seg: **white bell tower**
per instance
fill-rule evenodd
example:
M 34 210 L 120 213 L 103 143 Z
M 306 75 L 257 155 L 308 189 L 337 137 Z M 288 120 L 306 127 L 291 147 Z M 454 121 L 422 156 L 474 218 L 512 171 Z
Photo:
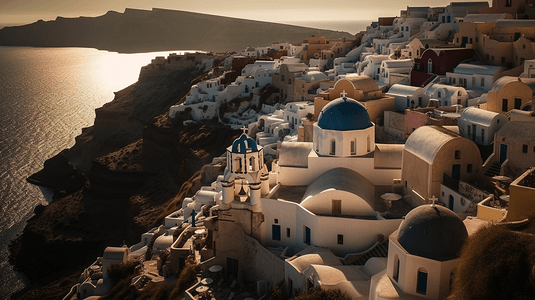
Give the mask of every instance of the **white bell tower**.
M 232 146 L 227 148 L 227 165 L 222 183 L 223 188 L 222 197 L 223 206 L 229 205 L 234 201 L 248 203 L 253 206 L 258 204 L 261 196 L 266 196 L 269 192 L 269 180 L 267 168 L 264 163 L 263 152 L 263 147 L 256 144 L 256 142 L 245 133 L 246 128 L 242 128 L 243 132 L 241 136 L 233 142 Z

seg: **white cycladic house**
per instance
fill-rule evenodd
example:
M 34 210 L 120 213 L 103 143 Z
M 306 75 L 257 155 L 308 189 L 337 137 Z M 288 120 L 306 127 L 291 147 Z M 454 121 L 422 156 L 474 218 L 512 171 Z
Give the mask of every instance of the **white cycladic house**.
M 509 121 L 505 115 L 498 113 L 473 107 L 469 107 L 463 111 L 458 121 L 459 134 L 464 137 L 473 141 L 477 144 L 488 146 L 494 142 L 494 134 L 504 125 Z
M 388 91 L 385 96 L 394 97 L 396 102 L 396 110 L 403 111 L 408 108 L 415 107 L 427 107 L 429 100 L 429 96 L 425 93 L 425 89 L 422 88 L 399 84 L 394 84 Z
M 413 60 L 409 59 L 401 59 L 399 60 L 386 60 L 382 61 L 380 69 L 380 76 L 378 81 L 378 85 L 383 86 L 389 87 L 396 83 L 406 80 L 410 77 L 410 73 L 413 68 L 414 64 Z
M 443 84 L 436 83 L 428 86 L 426 93 L 430 99 L 437 99 L 439 102 L 439 106 L 451 106 L 459 104 L 463 106 L 463 107 L 467 107 L 468 98 L 468 94 L 466 90 L 462 87 L 452 86 Z
M 466 64 L 462 63 L 455 68 L 453 72 L 447 72 L 446 75 L 448 83 L 454 86 L 459 86 L 471 90 L 482 90 L 487 92 L 491 90 L 495 81 L 500 78 L 503 68 L 499 66 L 482 65 Z

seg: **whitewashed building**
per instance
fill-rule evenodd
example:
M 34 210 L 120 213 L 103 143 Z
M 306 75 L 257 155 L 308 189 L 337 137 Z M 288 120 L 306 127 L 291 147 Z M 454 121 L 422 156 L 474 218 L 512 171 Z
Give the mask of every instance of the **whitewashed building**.
M 424 88 L 400 84 L 393 84 L 386 94 L 385 96 L 394 97 L 396 102 L 396 110 L 403 111 L 408 108 L 415 107 L 427 107 L 429 101 L 429 97 L 426 93 Z
M 480 90 L 487 92 L 491 90 L 495 81 L 500 78 L 504 67 L 487 65 L 478 65 L 462 63 L 457 66 L 452 72 L 447 72 L 446 75 L 448 83 L 454 86 L 458 86 L 463 87 L 468 90 Z
M 469 96 L 466 90 L 462 87 L 448 85 L 444 84 L 434 83 L 429 85 L 426 91 L 426 93 L 430 99 L 437 99 L 439 102 L 439 106 L 451 106 L 459 104 L 466 108 Z
M 505 115 L 498 113 L 473 107 L 469 107 L 462 112 L 458 121 L 459 133 L 462 136 L 473 141 L 477 144 L 488 146 L 494 142 L 494 136 L 497 131 L 509 121 Z
M 370 299 L 446 299 L 450 293 L 452 276 L 459 261 L 459 254 L 468 236 L 468 232 L 462 220 L 454 213 L 448 209 L 437 205 L 422 205 L 409 212 L 400 226 L 389 238 L 389 246 L 387 267 L 386 272 L 379 273 L 373 277 L 370 289 Z

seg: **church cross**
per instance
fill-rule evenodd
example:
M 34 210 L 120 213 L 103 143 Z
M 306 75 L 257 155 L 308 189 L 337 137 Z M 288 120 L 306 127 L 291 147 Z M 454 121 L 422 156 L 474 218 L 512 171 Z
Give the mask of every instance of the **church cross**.
M 434 195 L 430 198 L 428 199 L 432 201 L 432 206 L 435 206 L 436 199 L 437 200 L 439 199 Z
M 344 91 L 340 94 L 344 99 L 347 95 L 347 94 L 345 90 L 342 90 Z
M 247 134 L 246 133 L 247 128 L 244 126 L 241 128 L 243 132 L 243 134 Z

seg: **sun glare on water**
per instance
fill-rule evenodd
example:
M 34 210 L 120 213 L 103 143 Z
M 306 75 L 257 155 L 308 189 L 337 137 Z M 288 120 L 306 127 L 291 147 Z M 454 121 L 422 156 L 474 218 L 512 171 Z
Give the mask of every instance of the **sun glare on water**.
M 181 54 L 194 51 L 169 51 L 157 52 L 143 53 L 125 54 L 102 51 L 107 55 L 102 55 L 100 60 L 98 63 L 99 67 L 95 71 L 99 72 L 98 77 L 100 77 L 104 83 L 108 85 L 111 90 L 118 91 L 136 82 L 138 79 L 141 68 L 151 63 L 151 60 L 158 56 L 166 57 L 171 53 Z

